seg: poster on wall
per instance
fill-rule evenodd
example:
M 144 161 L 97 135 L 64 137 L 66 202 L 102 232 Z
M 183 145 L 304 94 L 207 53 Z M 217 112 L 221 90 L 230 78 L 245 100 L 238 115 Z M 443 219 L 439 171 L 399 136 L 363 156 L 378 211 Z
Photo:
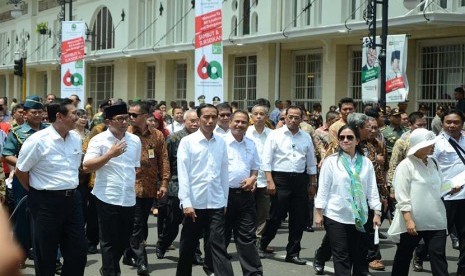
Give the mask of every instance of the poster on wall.
M 378 102 L 379 98 L 380 88 L 380 66 L 378 58 L 380 47 L 372 48 L 371 43 L 369 37 L 364 37 L 362 47 L 362 62 L 361 79 L 362 97 L 362 101 L 366 103 L 373 102 Z M 379 35 L 376 39 L 376 44 L 380 44 L 380 40 Z
M 407 39 L 406 35 L 390 35 L 387 37 L 386 60 L 386 103 L 395 102 L 404 102 L 408 97 L 409 86 L 408 84 L 406 72 L 407 60 Z
M 61 89 L 60 98 L 66 98 L 73 94 L 78 95 L 80 99 L 83 99 L 85 94 L 85 65 L 84 61 L 85 37 L 85 23 L 80 21 L 62 21 L 61 68 Z M 79 105 L 83 105 L 82 101 Z
M 223 55 L 222 12 L 222 0 L 200 0 L 195 2 L 195 93 L 196 105 L 204 103 L 212 103 L 214 97 L 219 97 L 221 101 L 224 101 L 223 96 Z

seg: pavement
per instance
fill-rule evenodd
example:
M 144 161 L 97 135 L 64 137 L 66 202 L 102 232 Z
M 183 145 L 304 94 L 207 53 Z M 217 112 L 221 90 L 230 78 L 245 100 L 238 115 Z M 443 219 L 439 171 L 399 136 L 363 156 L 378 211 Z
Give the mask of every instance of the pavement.
M 262 260 L 262 264 L 264 269 L 264 275 L 271 276 L 294 275 L 315 275 L 312 265 L 315 250 L 319 247 L 325 231 L 321 228 L 312 233 L 305 232 L 302 240 L 300 257 L 307 260 L 307 265 L 296 265 L 284 262 L 286 245 L 288 234 L 287 223 L 284 223 L 278 231 L 275 239 L 269 245 L 275 249 L 275 253 Z M 156 233 L 156 218 L 150 215 L 149 222 L 149 236 L 147 242 L 147 246 L 149 269 L 151 275 L 175 275 L 179 252 L 179 236 L 173 244 L 177 249 L 173 250 L 167 251 L 164 259 L 158 260 L 155 255 Z M 394 243 L 388 240 L 381 240 L 380 243 L 383 260 L 386 267 L 385 271 L 370 271 L 374 275 L 391 275 L 392 265 L 396 247 Z M 88 255 L 87 268 L 86 266 L 85 275 L 92 276 L 99 276 L 99 270 L 101 266 L 101 257 L 100 252 L 98 254 Z M 449 238 L 447 241 L 446 252 L 449 268 L 449 275 L 455 275 L 459 251 L 453 249 Z M 243 275 L 238 259 L 233 241 L 229 246 L 228 251 L 232 256 L 232 263 L 235 275 Z M 411 269 L 409 275 L 432 275 L 429 262 L 424 262 L 424 272 L 415 272 Z M 122 272 L 121 275 L 137 275 L 136 269 L 120 263 Z M 33 265 L 33 261 L 29 260 L 26 263 L 27 267 L 22 271 L 24 275 L 35 275 Z M 325 275 L 335 275 L 332 261 L 326 263 L 325 271 Z M 200 266 L 194 266 L 192 275 L 197 276 L 204 276 L 205 274 Z M 384 222 L 380 230 L 382 232 L 386 232 L 389 226 L 388 222 Z

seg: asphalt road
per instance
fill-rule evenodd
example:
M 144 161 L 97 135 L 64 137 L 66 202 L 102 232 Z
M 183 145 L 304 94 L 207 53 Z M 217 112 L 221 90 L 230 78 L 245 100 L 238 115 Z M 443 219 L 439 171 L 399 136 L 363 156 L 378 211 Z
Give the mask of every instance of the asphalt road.
M 286 222 L 279 230 L 277 235 L 270 245 L 275 249 L 275 253 L 262 260 L 264 271 L 264 275 L 271 276 L 294 275 L 315 275 L 312 265 L 315 249 L 319 246 L 324 235 L 324 230 L 318 230 L 312 233 L 305 232 L 302 241 L 302 250 L 300 256 L 308 261 L 306 266 L 300 266 L 284 262 L 288 232 Z M 156 234 L 156 218 L 151 216 L 149 219 L 149 237 L 147 243 L 149 270 L 152 275 L 175 275 L 178 258 L 179 236 L 174 245 L 176 249 L 167 252 L 164 259 L 160 260 L 156 258 L 155 252 Z M 386 269 L 385 271 L 371 271 L 373 275 L 391 275 L 392 265 L 396 247 L 395 244 L 388 240 L 381 240 L 381 252 Z M 99 276 L 99 269 L 101 265 L 101 254 L 88 255 L 87 267 L 85 271 L 85 275 L 94 276 Z M 450 275 L 455 275 L 456 268 L 459 252 L 453 249 L 448 238 L 446 251 L 449 268 Z M 242 273 L 236 253 L 236 248 L 232 242 L 228 250 L 233 256 L 232 262 L 235 275 L 242 275 Z M 425 272 L 415 272 L 411 270 L 409 275 L 432 275 L 429 262 L 425 262 L 424 265 Z M 122 275 L 137 275 L 135 268 L 126 266 L 121 263 Z M 33 265 L 33 261 L 26 261 L 27 268 L 23 270 L 24 275 L 35 275 Z M 325 269 L 325 275 L 335 275 L 332 262 L 327 262 Z M 194 266 L 193 271 L 193 275 L 198 276 L 206 275 L 200 266 Z M 387 221 L 381 226 L 381 232 L 386 232 L 388 227 Z

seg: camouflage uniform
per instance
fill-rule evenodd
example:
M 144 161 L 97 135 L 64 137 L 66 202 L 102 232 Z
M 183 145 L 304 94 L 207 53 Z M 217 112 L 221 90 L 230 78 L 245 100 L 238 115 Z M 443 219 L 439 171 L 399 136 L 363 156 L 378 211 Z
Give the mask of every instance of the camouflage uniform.
M 408 130 L 402 127 L 395 128 L 391 126 L 387 126 L 382 130 L 381 131 L 384 137 L 386 144 L 387 151 L 388 155 L 388 160 L 390 160 L 390 159 L 395 142 L 401 137 L 403 133 L 407 131 Z
M 409 147 L 409 143 L 410 131 L 409 131 L 405 133 L 396 141 L 394 146 L 392 150 L 391 158 L 389 162 L 389 168 L 387 176 L 387 183 L 391 188 L 391 192 L 393 195 L 394 191 L 394 187 L 392 186 L 392 182 L 395 170 L 398 165 L 402 160 L 406 158 Z

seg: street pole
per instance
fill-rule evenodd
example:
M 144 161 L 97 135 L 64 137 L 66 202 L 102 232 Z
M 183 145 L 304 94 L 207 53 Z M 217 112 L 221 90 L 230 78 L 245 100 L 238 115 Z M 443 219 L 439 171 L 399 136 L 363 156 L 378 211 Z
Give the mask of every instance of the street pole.
M 26 72 L 26 56 L 24 52 L 22 60 L 23 64 L 22 81 L 22 97 L 21 97 L 23 102 L 25 101 L 26 97 L 26 87 L 27 83 Z
M 72 18 L 72 4 L 73 0 L 69 0 L 69 21 L 70 21 L 74 20 Z
M 380 53 L 379 58 L 382 65 L 380 70 L 381 78 L 381 88 L 380 95 L 381 101 L 380 103 L 385 113 L 386 113 L 386 68 L 387 66 L 386 61 L 388 60 L 386 56 L 386 51 L 388 31 L 388 0 L 382 0 L 377 3 L 382 4 L 382 21 L 381 40 L 381 44 L 382 44 Z

